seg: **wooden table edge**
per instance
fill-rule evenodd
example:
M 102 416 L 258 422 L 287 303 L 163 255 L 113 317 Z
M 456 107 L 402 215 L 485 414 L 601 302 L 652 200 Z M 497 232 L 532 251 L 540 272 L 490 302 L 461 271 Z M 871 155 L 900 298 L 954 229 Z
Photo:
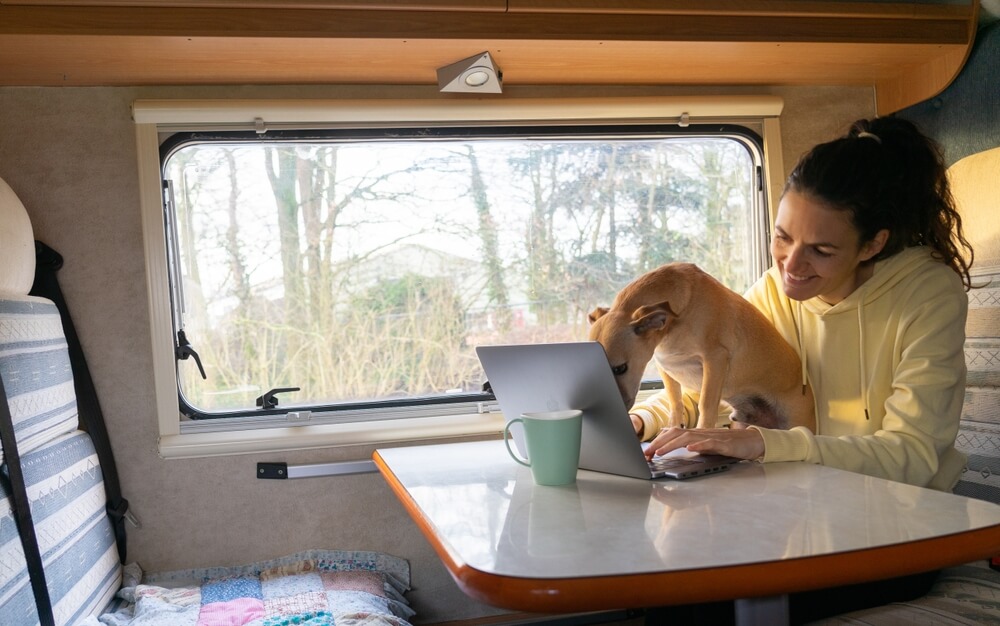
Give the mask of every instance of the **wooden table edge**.
M 871 581 L 940 569 L 1000 554 L 1000 524 L 966 532 L 880 547 L 805 558 L 668 572 L 627 574 L 589 577 L 537 578 L 506 576 L 482 571 L 466 564 L 441 541 L 419 507 L 376 450 L 373 459 L 380 472 L 463 592 L 481 602 L 501 608 L 538 613 L 561 613 L 649 607 L 770 596 Z M 742 539 L 734 532 L 734 545 Z

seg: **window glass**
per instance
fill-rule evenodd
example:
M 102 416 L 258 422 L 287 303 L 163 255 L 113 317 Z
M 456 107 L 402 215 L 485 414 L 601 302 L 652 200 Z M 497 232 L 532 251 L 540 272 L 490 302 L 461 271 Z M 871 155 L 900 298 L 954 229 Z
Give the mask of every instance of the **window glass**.
M 592 129 L 567 127 L 547 129 L 344 131 L 338 133 L 176 136 L 164 149 L 175 330 L 180 331 L 178 377 L 185 413 L 193 417 L 244 415 L 259 411 L 260 397 L 271 389 L 298 389 L 275 394 L 282 412 L 292 407 L 340 408 L 453 402 L 481 395 L 484 378 L 475 353 L 475 345 L 586 340 L 588 311 L 609 304 L 618 290 L 639 274 L 671 261 L 692 261 L 740 293 L 761 271 L 757 242 L 766 223 L 759 205 L 758 142 L 745 131 L 634 127 Z

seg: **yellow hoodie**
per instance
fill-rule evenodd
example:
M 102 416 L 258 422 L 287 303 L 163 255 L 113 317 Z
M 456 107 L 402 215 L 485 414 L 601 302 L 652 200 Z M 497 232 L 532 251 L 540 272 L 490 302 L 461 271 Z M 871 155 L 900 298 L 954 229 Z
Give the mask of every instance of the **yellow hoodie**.
M 798 351 L 816 399 L 817 434 L 803 428 L 784 430 L 759 429 L 765 442 L 764 462 L 805 461 L 941 490 L 951 490 L 965 465 L 965 457 L 954 448 L 965 392 L 966 369 L 964 347 L 968 300 L 959 276 L 923 247 L 913 247 L 876 264 L 873 276 L 844 300 L 832 306 L 817 298 L 801 302 L 785 297 L 777 268 L 770 269 L 745 295 L 772 322 L 782 336 Z M 645 433 L 654 433 L 666 422 L 667 400 L 662 392 L 633 408 L 646 424 Z M 696 423 L 696 402 L 692 396 L 684 398 L 689 427 Z

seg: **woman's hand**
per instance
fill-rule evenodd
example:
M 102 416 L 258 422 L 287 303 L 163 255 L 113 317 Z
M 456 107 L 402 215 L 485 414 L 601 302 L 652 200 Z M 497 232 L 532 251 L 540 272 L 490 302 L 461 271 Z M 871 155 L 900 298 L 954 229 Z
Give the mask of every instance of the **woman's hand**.
M 629 415 L 634 429 L 638 437 L 641 439 L 643 435 L 644 427 L 644 423 L 642 419 L 636 414 L 630 413 Z
M 662 430 L 651 442 L 645 453 L 647 457 L 664 454 L 679 448 L 686 448 L 690 451 L 699 453 L 724 455 L 747 460 L 755 460 L 763 456 L 765 451 L 763 438 L 756 429 L 734 429 L 724 428 L 702 429 L 686 429 L 674 427 Z

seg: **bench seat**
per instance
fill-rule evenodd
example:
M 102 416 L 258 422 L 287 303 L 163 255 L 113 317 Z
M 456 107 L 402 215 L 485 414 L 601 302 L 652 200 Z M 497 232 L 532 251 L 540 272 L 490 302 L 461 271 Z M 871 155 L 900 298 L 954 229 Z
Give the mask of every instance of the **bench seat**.
M 0 370 L 16 438 L 48 593 L 56 625 L 135 626 L 168 624 L 180 626 L 309 624 L 319 626 L 365 623 L 404 626 L 413 613 L 403 595 L 409 587 L 409 569 L 407 561 L 375 552 L 315 551 L 247 565 L 151 574 L 142 572 L 136 564 L 122 568 L 109 516 L 101 464 L 89 434 L 79 429 L 79 417 L 68 350 L 59 312 L 50 301 L 29 296 L 1 295 L 0 300 Z M 6 481 L 0 479 L 0 622 L 5 626 L 34 626 L 40 622 L 12 506 L 12 497 Z
M 993 625 L 1000 624 L 1000 573 L 990 568 L 985 560 L 943 570 L 931 590 L 925 595 L 913 601 L 893 603 L 873 608 L 840 615 L 812 623 L 817 626 L 899 626 L 903 625 L 954 626 Z

